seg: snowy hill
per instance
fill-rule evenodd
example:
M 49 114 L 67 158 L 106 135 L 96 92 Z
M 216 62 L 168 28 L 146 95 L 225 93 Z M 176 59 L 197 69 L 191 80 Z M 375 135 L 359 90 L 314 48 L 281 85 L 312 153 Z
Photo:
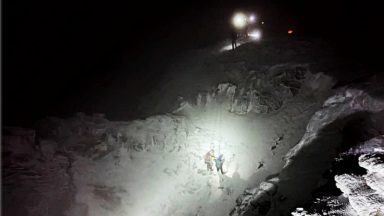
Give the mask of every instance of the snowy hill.
M 292 177 L 288 167 L 307 161 L 294 162 L 295 157 L 312 137 L 308 130 L 318 130 L 317 125 L 327 121 L 319 117 L 322 109 L 324 113 L 337 109 L 330 121 L 345 113 L 345 99 L 331 89 L 336 80 L 329 76 L 336 68 L 332 60 L 332 56 L 322 43 L 296 40 L 283 40 L 244 44 L 234 51 L 221 52 L 219 48 L 195 51 L 184 56 L 176 63 L 147 97 L 143 97 L 139 109 L 149 117 L 128 122 L 110 121 L 100 114 L 89 116 L 80 113 L 71 118 L 63 119 L 51 117 L 39 121 L 34 129 L 6 128 L 3 138 L 3 150 L 5 155 L 3 188 L 6 199 L 4 206 L 6 215 L 65 215 L 72 216 L 181 215 L 218 216 L 230 214 L 236 205 L 236 211 L 240 216 L 253 200 L 259 200 L 258 185 L 264 191 L 276 190 L 273 185 L 280 184 L 280 180 L 273 177 L 282 172 L 282 176 Z M 208 171 L 203 157 L 212 148 L 216 154 L 224 154 L 224 174 Z M 301 201 L 308 201 L 304 193 L 301 200 L 293 199 L 282 212 L 287 212 Z M 352 91 L 362 98 L 369 98 L 366 94 Z M 290 163 L 283 161 L 287 152 Z M 326 108 L 322 107 L 326 100 Z

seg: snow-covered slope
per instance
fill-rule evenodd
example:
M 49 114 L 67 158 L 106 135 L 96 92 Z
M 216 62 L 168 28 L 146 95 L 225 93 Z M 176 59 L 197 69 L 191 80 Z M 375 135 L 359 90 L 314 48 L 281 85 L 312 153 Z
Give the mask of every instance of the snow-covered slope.
M 329 62 L 319 45 L 315 43 L 302 41 L 279 41 L 275 43 L 255 44 L 245 44 L 234 52 L 215 53 L 202 51 L 175 66 L 151 95 L 142 99 L 144 105 L 140 107 L 150 113 L 162 113 L 147 118 L 128 122 L 109 121 L 102 115 L 89 116 L 81 114 L 65 119 L 50 117 L 39 122 L 34 129 L 8 128 L 3 140 L 6 159 L 4 165 L 5 178 L 3 182 L 6 197 L 5 212 L 11 215 L 69 215 L 73 216 L 98 215 L 124 216 L 129 215 L 228 215 L 237 201 L 239 205 L 246 199 L 237 199 L 245 188 L 254 188 L 266 178 L 280 172 L 284 165 L 282 158 L 300 139 L 310 118 L 321 106 L 323 102 L 332 92 L 333 79 L 323 73 L 328 70 L 324 62 Z M 225 175 L 207 171 L 202 155 L 213 148 L 217 154 L 222 153 L 226 159 L 224 165 Z M 270 180 L 261 184 L 262 191 L 275 195 L 277 179 L 269 177 Z M 359 91 L 353 91 L 340 96 L 342 105 L 359 95 Z M 254 190 L 246 190 L 250 194 L 256 194 Z M 332 105 L 338 102 L 327 102 Z
M 312 40 L 266 40 L 259 43 L 247 43 L 239 47 L 234 51 L 217 52 L 221 48 L 209 48 L 187 52 L 181 55 L 177 62 L 171 62 L 168 71 L 150 93 L 147 97 L 143 97 L 139 107 L 140 111 L 146 115 L 150 115 L 168 112 L 178 106 L 178 98 L 182 98 L 190 103 L 194 103 L 198 92 L 210 92 L 220 83 L 231 83 L 237 85 L 238 89 L 245 88 L 246 93 L 252 82 L 254 90 L 264 86 L 267 93 L 276 94 L 269 87 L 277 87 L 276 91 L 285 91 L 283 95 L 279 98 L 274 97 L 270 99 L 275 103 L 279 103 L 284 96 L 292 90 L 293 92 L 297 86 L 297 79 L 304 73 L 308 71 L 314 73 L 337 74 L 337 66 L 333 57 L 332 50 L 320 41 Z M 323 82 L 316 85 L 322 86 Z M 279 87 L 275 84 L 283 84 Z M 323 87 L 328 88 L 327 83 Z M 297 78 L 288 76 L 298 76 Z M 261 96 L 269 96 L 261 94 Z M 257 78 L 259 81 L 255 82 Z

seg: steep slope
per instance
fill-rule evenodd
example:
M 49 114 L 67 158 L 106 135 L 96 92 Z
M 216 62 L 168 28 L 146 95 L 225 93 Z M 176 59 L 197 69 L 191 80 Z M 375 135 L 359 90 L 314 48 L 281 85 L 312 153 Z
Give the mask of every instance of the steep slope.
M 103 115 L 86 116 L 80 113 L 71 118 L 63 119 L 50 117 L 39 122 L 33 130 L 28 129 L 10 128 L 3 138 L 6 158 L 5 168 L 4 193 L 11 201 L 5 204 L 6 213 L 14 215 L 113 215 L 225 215 L 230 213 L 238 197 L 245 188 L 254 188 L 267 177 L 279 173 L 284 165 L 282 158 L 300 139 L 305 131 L 305 125 L 331 93 L 335 80 L 323 73 L 330 73 L 333 66 L 328 52 L 323 51 L 321 43 L 302 41 L 276 41 L 259 44 L 245 44 L 235 51 L 221 53 L 215 50 L 198 51 L 175 66 L 158 86 L 162 87 L 148 97 L 143 97 L 143 112 L 160 114 L 129 122 L 108 121 Z M 224 168 L 225 174 L 207 171 L 203 155 L 211 149 L 225 157 Z
M 303 205 L 307 200 L 311 198 L 311 194 L 317 188 L 324 184 L 323 174 L 330 168 L 333 160 L 342 149 L 346 147 L 353 147 L 359 139 L 364 139 L 383 133 L 384 126 L 382 121 L 382 112 L 384 109 L 384 103 L 382 99 L 370 96 L 367 90 L 347 89 L 340 89 L 338 93 L 326 100 L 322 109 L 315 113 L 309 122 L 305 133 L 300 142 L 286 154 L 285 158 L 286 162 L 282 170 L 276 178 L 268 179 L 251 193 L 245 192 L 237 204 L 237 207 L 233 210 L 232 215 L 272 215 L 287 214 L 290 210 L 298 205 Z M 337 185 L 350 199 L 355 200 L 364 195 L 358 193 L 354 193 L 349 197 L 347 188 L 356 187 L 359 191 L 363 185 L 359 185 L 361 178 L 348 175 L 341 175 L 336 178 Z M 365 207 L 356 207 L 359 208 L 369 208 L 370 204 L 366 203 L 359 201 L 351 202 L 352 207 L 361 204 Z M 378 200 L 376 203 L 380 205 L 382 201 Z M 348 132 L 352 125 L 353 130 Z

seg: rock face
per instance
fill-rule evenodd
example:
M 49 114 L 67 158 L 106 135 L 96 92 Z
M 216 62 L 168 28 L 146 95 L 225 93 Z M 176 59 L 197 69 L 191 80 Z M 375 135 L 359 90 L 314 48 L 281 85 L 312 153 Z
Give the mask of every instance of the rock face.
M 382 190 L 383 180 L 384 182 L 383 174 L 384 170 L 383 155 L 364 155 L 359 158 L 359 164 L 369 165 L 364 167 L 367 168 L 367 175 L 361 176 L 357 176 L 346 174 L 335 177 L 336 182 L 336 186 L 342 191 L 344 196 L 348 198 L 350 205 L 357 215 L 378 215 L 384 213 L 384 194 Z
M 343 154 L 357 154 L 358 158 L 358 165 L 366 170 L 366 174 L 364 175 L 346 174 L 336 175 L 335 180 L 337 188 L 343 193 L 339 196 L 334 196 L 317 198 L 316 202 L 313 202 L 309 210 L 304 210 L 303 208 L 297 209 L 291 214 L 296 216 L 323 215 L 348 215 L 352 216 L 359 215 L 374 215 L 380 216 L 384 214 L 384 192 L 383 188 L 384 176 L 384 156 L 381 152 L 384 148 L 384 136 L 379 136 L 361 144 L 358 148 L 361 151 L 357 153 L 356 148 L 352 148 Z
M 305 82 L 311 85 L 311 89 L 318 89 L 317 93 L 322 92 L 321 88 L 329 88 L 333 84 L 329 74 L 335 75 L 337 72 L 332 50 L 320 41 L 286 40 L 273 40 L 260 43 L 247 43 L 241 46 L 234 52 L 214 53 L 211 48 L 190 52 L 171 66 L 168 73 L 164 75 L 164 80 L 160 80 L 157 88 L 147 97 L 143 98 L 143 103 L 139 108 L 146 113 L 165 113 L 180 107 L 176 98 L 180 97 L 191 105 L 205 106 L 206 102 L 211 101 L 213 95 L 217 95 L 220 90 L 225 90 L 217 86 L 230 88 L 228 94 L 230 105 L 227 110 L 240 114 L 250 113 L 269 113 L 275 111 L 300 91 L 305 91 Z M 325 80 L 324 74 L 329 76 Z M 317 73 L 323 73 L 322 77 Z
M 266 191 L 262 188 L 254 189 L 254 193 L 249 194 L 239 201 L 235 209 L 233 210 L 232 215 L 276 215 L 288 213 L 290 209 L 304 202 L 309 198 L 311 191 L 315 189 L 320 182 L 322 173 L 330 167 L 330 163 L 336 155 L 337 149 L 341 146 L 342 137 L 341 130 L 351 121 L 356 118 L 361 118 L 360 113 L 378 113 L 384 110 L 384 102 L 380 100 L 373 98 L 362 90 L 352 89 L 347 88 L 339 91 L 336 95 L 329 98 L 324 104 L 323 108 L 314 115 L 307 126 L 306 132 L 301 140 L 285 157 L 286 163 L 282 171 L 276 179 L 273 179 L 274 184 L 273 188 Z M 358 178 L 344 176 L 338 179 L 353 180 L 358 184 Z M 344 188 L 348 188 L 348 183 Z M 342 181 L 346 183 L 349 181 Z
M 278 110 L 295 96 L 300 93 L 318 92 L 319 93 L 331 87 L 333 83 L 331 78 L 320 73 L 316 74 L 312 74 L 309 70 L 308 65 L 296 64 L 283 64 L 267 68 L 260 72 L 250 71 L 248 77 L 242 82 L 238 84 L 226 83 L 220 83 L 214 91 L 200 92 L 196 99 L 196 106 L 202 108 L 209 106 L 213 102 L 218 102 L 224 105 L 226 110 L 236 114 L 242 115 L 250 113 L 267 114 Z

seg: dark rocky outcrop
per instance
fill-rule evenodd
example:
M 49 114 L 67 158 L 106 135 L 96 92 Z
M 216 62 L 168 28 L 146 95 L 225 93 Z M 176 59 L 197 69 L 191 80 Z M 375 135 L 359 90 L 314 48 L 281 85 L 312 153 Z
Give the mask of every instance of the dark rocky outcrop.
M 303 203 L 310 198 L 311 191 L 318 187 L 322 179 L 322 175 L 330 166 L 333 159 L 342 146 L 343 135 L 342 130 L 350 124 L 355 124 L 376 114 L 380 116 L 380 112 L 384 111 L 384 101 L 372 97 L 365 91 L 356 89 L 346 88 L 338 91 L 338 93 L 330 98 L 324 103 L 324 107 L 315 114 L 308 124 L 306 132 L 301 140 L 285 157 L 286 163 L 282 171 L 274 181 L 275 186 L 270 188 L 268 193 L 261 188 L 255 189 L 253 194 L 249 194 L 242 202 L 237 205 L 232 214 L 233 215 L 272 215 L 287 214 L 293 208 Z M 261 212 L 261 206 L 269 206 L 268 210 Z M 276 187 L 278 188 L 275 193 Z

